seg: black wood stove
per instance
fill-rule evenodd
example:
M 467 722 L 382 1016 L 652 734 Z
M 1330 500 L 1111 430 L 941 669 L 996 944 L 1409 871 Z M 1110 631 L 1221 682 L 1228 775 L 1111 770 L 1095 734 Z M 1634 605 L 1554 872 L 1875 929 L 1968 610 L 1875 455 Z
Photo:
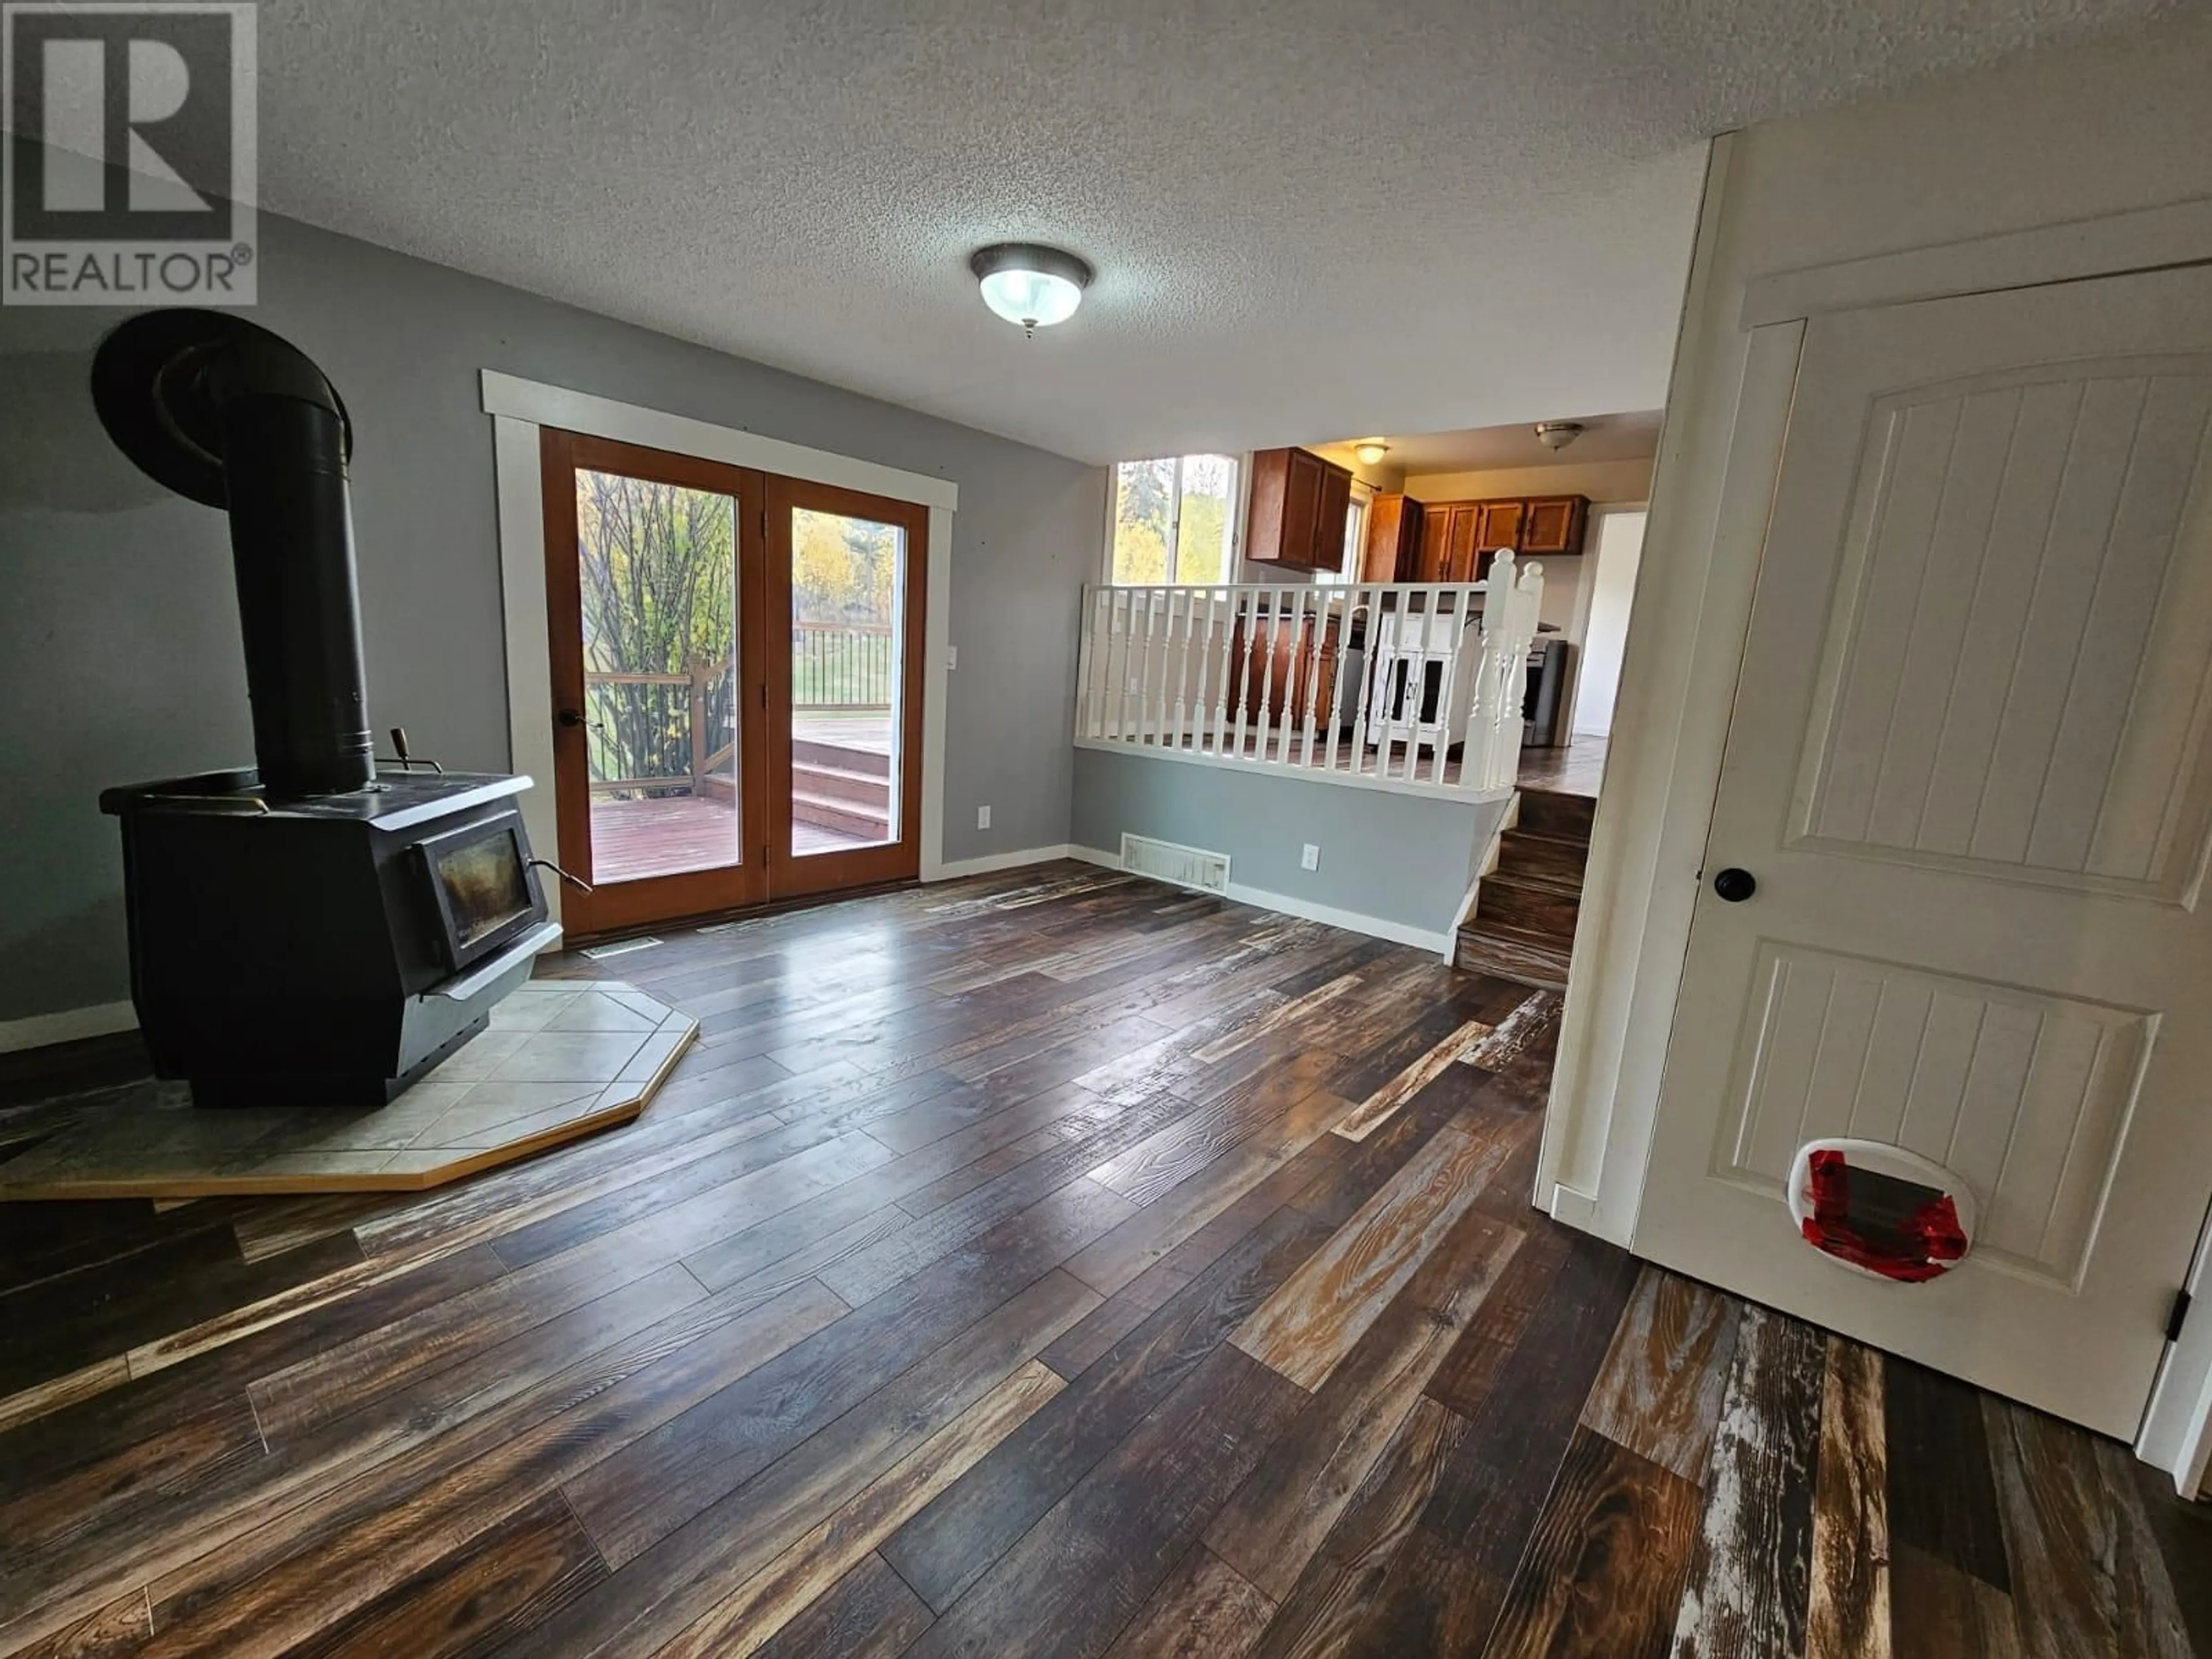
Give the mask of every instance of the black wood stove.
M 381 1106 L 484 1027 L 492 1006 L 529 976 L 535 954 L 556 940 L 517 801 L 528 777 L 450 774 L 407 758 L 380 768 L 369 738 L 347 478 L 351 428 L 338 395 L 308 357 L 275 334 L 227 313 L 172 309 L 131 319 L 105 340 L 93 366 L 94 399 L 109 434 L 142 471 L 190 499 L 228 510 L 258 766 L 107 790 L 100 805 L 121 821 L 134 1003 L 159 1075 L 189 1079 L 198 1105 Z

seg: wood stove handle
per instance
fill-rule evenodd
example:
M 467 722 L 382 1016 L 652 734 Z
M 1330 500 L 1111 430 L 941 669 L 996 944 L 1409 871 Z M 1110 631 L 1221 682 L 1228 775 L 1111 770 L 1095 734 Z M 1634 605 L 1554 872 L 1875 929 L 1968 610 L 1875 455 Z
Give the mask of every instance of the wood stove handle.
M 550 870 L 562 882 L 587 895 L 595 891 L 592 885 L 563 869 L 553 861 L 541 857 L 533 857 L 527 861 L 528 867 Z

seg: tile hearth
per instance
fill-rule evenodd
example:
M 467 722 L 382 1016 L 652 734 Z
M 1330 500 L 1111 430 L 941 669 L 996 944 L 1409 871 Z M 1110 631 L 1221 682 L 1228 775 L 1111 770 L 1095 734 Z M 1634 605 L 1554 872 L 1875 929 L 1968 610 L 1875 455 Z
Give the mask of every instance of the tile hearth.
M 143 1080 L 73 1101 L 55 1131 L 11 1158 L 0 1147 L 0 1200 L 205 1197 L 223 1194 L 422 1190 L 637 1118 L 698 1029 L 696 1021 L 627 984 L 533 980 L 495 1007 L 489 1027 L 388 1106 L 377 1109 L 196 1109 L 184 1084 Z

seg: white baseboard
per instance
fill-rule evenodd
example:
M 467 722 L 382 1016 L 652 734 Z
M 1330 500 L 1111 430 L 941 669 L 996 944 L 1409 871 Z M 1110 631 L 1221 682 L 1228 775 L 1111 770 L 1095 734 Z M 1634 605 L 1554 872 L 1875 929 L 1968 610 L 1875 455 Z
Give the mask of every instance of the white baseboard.
M 1012 851 L 941 863 L 921 877 L 925 882 L 947 880 L 992 872 L 1019 866 L 1062 860 L 1077 854 L 1065 843 Z
M 33 1016 L 0 1024 L 0 1053 L 12 1053 L 130 1030 L 137 1025 L 135 1006 L 129 1000 L 108 1004 Z
M 1549 1212 L 1555 1221 L 1608 1240 L 1626 1249 L 1630 1241 L 1625 1237 L 1615 1237 L 1607 1224 L 1595 1197 L 1559 1182 L 1552 1184 Z
M 1227 887 L 1226 896 L 1233 902 L 1435 952 L 1444 950 L 1449 938 L 1447 934 L 1232 882 Z M 1119 854 L 1072 844 L 1064 851 L 1066 857 L 1115 869 L 1123 867 Z
M 1276 912 L 1437 953 L 1444 951 L 1449 937 L 1443 933 L 1318 903 L 1231 882 L 1227 895 L 1232 900 Z

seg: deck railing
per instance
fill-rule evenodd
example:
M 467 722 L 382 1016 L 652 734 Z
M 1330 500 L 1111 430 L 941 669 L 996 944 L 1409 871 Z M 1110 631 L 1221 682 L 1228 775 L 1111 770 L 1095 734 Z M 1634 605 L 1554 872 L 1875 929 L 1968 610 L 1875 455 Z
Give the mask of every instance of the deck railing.
M 795 708 L 810 710 L 890 708 L 896 669 L 895 632 L 890 625 L 793 623 L 792 650 Z
M 734 726 L 734 672 L 730 662 L 696 664 L 686 672 L 587 672 L 585 676 L 592 791 L 599 794 L 695 793 L 706 778 L 728 772 Z
M 1528 658 L 1542 592 L 1541 567 L 1500 551 L 1478 583 L 1091 586 L 1085 592 L 1075 740 L 1085 746 L 1121 747 L 1322 776 L 1349 783 L 1443 793 L 1510 789 L 1517 769 Z
M 683 672 L 586 672 L 591 790 L 602 795 L 666 794 L 731 788 L 736 727 L 734 669 L 726 660 L 701 662 Z M 896 644 L 890 627 L 860 624 L 793 623 L 792 639 L 793 709 L 809 713 L 890 709 L 896 672 Z

